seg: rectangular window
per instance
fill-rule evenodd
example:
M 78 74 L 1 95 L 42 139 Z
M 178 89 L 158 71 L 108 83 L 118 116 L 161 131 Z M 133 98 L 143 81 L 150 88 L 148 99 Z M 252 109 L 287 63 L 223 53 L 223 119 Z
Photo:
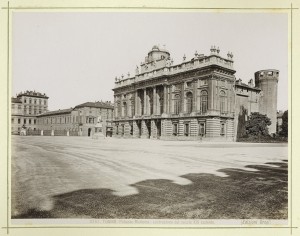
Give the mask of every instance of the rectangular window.
M 173 126 L 173 135 L 176 136 L 178 135 L 178 123 L 174 123 Z
M 185 136 L 189 136 L 189 125 L 190 124 L 186 123 L 184 125 L 184 134 Z
M 223 137 L 225 134 L 225 123 L 221 123 L 221 128 L 220 133 Z
M 199 134 L 200 136 L 204 136 L 205 134 L 205 123 L 204 122 L 200 122 L 199 125 Z
M 121 125 L 122 128 L 121 133 L 122 131 L 121 135 L 123 136 L 125 132 L 125 128 L 124 125 Z
M 29 119 L 29 124 L 31 124 L 31 119 Z
M 21 123 L 21 119 L 19 117 L 18 122 L 19 125 Z
M 24 124 L 26 124 L 26 119 L 24 119 Z
M 11 123 L 14 123 L 14 118 L 12 118 L 11 121 Z
M 133 135 L 133 124 L 131 122 L 130 127 L 130 135 Z
M 34 119 L 34 124 L 36 124 L 36 119 Z

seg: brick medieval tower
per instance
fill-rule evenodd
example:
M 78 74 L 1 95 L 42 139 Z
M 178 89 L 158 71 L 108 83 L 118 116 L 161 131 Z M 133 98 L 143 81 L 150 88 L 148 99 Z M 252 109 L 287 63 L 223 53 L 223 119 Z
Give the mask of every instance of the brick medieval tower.
M 276 125 L 277 103 L 277 91 L 279 75 L 279 70 L 270 69 L 268 70 L 261 70 L 256 72 L 255 75 L 255 87 L 257 87 L 262 90 L 261 91 L 261 95 L 259 103 L 259 112 L 266 115 L 270 118 L 272 123 L 269 127 L 269 133 L 271 134 L 275 134 L 276 132 Z

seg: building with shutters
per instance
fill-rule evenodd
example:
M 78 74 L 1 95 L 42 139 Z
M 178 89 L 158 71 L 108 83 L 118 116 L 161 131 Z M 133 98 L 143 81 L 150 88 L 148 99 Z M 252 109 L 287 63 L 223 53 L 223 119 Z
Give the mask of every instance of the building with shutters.
M 221 56 L 219 48 L 211 47 L 209 55 L 195 53 L 194 57 L 189 60 L 184 55 L 182 63 L 174 65 L 169 52 L 165 49 L 154 46 L 137 69 L 134 76 L 115 78 L 114 97 L 114 113 L 113 132 L 115 136 L 126 137 L 189 140 L 205 139 L 210 140 L 222 140 L 235 141 L 238 131 L 238 122 L 241 116 L 245 115 L 244 119 L 247 119 L 251 112 L 261 112 L 271 118 L 272 124 L 269 128 L 270 133 L 276 133 L 277 86 L 280 71 L 274 70 L 263 70 L 255 73 L 255 82 L 252 78 L 247 85 L 240 80 L 236 80 L 234 67 L 233 54 L 228 52 L 226 58 Z
M 43 135 L 48 135 L 61 136 L 69 135 L 70 136 L 92 136 L 96 133 L 103 132 L 105 136 L 108 129 L 112 128 L 113 112 L 113 105 L 109 102 L 99 102 L 88 102 L 78 105 L 73 108 L 56 110 L 57 111 L 50 111 L 42 114 L 37 117 L 37 127 L 40 131 L 43 130 Z
M 33 91 L 26 91 L 18 94 L 14 97 L 11 98 L 11 134 L 19 134 L 22 127 L 26 127 L 27 130 L 37 130 L 37 116 L 47 111 L 48 109 L 48 96 L 44 93 Z

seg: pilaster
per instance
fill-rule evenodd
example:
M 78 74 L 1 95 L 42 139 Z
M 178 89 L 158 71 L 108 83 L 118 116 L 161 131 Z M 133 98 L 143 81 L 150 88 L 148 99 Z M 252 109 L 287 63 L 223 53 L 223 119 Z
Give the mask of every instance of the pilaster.
M 157 129 L 156 122 L 153 120 L 151 120 L 151 137 L 149 138 L 155 138 L 153 139 L 157 138 Z

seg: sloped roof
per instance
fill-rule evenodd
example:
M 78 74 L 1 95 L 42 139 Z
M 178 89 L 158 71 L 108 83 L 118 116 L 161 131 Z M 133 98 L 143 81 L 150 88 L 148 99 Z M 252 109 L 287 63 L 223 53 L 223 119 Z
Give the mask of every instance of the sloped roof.
M 12 103 L 22 103 L 22 101 L 18 98 L 16 98 L 12 97 L 11 100 Z
M 100 108 L 104 108 L 113 109 L 114 108 L 112 104 L 111 103 L 101 102 L 88 102 L 75 106 L 75 108 L 90 107 Z
M 70 112 L 74 109 L 72 108 L 68 108 L 70 109 L 58 109 L 60 110 L 46 112 L 42 114 L 38 115 L 38 117 L 47 116 L 56 115 L 63 114 L 72 113 Z

